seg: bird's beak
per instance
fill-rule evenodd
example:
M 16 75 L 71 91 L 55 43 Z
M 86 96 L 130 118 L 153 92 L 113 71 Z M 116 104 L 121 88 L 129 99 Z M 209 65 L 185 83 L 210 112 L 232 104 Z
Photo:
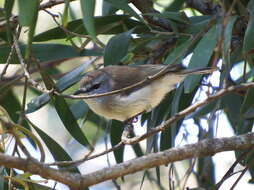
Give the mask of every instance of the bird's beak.
M 78 95 L 84 93 L 85 93 L 86 90 L 81 88 L 82 89 L 77 89 L 79 90 L 75 91 L 73 95 Z

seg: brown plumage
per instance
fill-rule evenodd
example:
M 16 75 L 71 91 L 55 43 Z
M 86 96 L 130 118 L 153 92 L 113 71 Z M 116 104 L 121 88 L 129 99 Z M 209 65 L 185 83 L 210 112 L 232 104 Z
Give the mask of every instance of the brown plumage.
M 209 68 L 201 69 L 195 69 L 189 70 L 180 65 L 172 65 L 166 69 L 166 71 L 164 75 L 154 80 L 146 82 L 140 86 L 112 95 L 97 98 L 85 99 L 84 100 L 93 111 L 98 114 L 110 119 L 114 119 L 124 121 L 144 111 L 149 111 L 160 103 L 167 93 L 175 88 L 175 85 L 180 82 L 189 74 L 204 74 L 211 73 L 214 69 Z M 84 94 L 86 95 L 103 93 L 121 89 L 127 87 L 143 80 L 150 76 L 154 75 L 166 67 L 166 65 L 153 65 L 145 64 L 147 65 L 129 66 L 108 66 L 104 68 L 87 73 L 81 81 L 80 88 L 75 94 Z

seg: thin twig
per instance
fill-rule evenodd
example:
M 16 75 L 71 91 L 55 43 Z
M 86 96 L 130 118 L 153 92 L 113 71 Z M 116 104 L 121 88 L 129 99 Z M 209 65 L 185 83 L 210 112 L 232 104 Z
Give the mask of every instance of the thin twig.
M 107 150 L 101 152 L 85 159 L 85 158 L 76 161 L 66 162 L 58 162 L 50 163 L 47 165 L 65 165 L 63 164 L 69 165 L 75 163 L 80 163 L 87 160 L 93 159 L 102 155 L 106 154 L 119 148 L 125 144 L 135 144 L 159 132 L 164 130 L 170 126 L 173 123 L 193 112 L 198 108 L 227 94 L 230 93 L 243 90 L 245 89 L 254 87 L 254 82 L 250 83 L 247 83 L 235 86 L 227 87 L 229 88 L 219 90 L 215 95 L 212 95 L 208 97 L 204 100 L 196 103 L 191 106 L 188 107 L 170 118 L 162 124 L 150 130 L 148 133 L 128 139 L 124 139 L 115 146 Z
M 85 156 L 81 159 L 73 161 L 61 161 L 50 163 L 45 164 L 45 165 L 50 166 L 54 165 L 63 166 L 75 165 L 76 166 L 88 160 L 90 160 L 106 154 L 116 150 L 123 146 L 124 145 L 123 142 L 119 142 L 118 144 L 114 146 L 109 149 L 96 154 L 90 156 L 88 155 L 90 157 Z
M 11 50 L 9 54 L 5 65 L 1 74 L 0 80 L 3 80 L 4 76 L 6 73 L 8 68 L 11 61 L 12 56 L 14 52 L 15 47 L 14 44 L 11 46 Z
M 31 78 L 29 72 L 28 72 L 26 64 L 22 56 L 22 54 L 18 44 L 18 41 L 16 35 L 13 35 L 13 41 L 16 52 L 20 63 L 23 69 L 25 77 L 27 78 Z

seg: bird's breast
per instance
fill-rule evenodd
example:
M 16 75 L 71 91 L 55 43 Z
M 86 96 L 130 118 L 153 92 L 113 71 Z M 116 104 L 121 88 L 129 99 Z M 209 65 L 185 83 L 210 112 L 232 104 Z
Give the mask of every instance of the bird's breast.
M 114 119 L 124 121 L 141 113 L 145 111 L 149 111 L 160 103 L 168 92 L 175 88 L 175 86 L 177 83 L 182 81 L 184 77 L 179 75 L 167 75 L 163 77 L 154 81 L 147 85 L 126 95 L 121 94 L 112 95 L 98 98 L 86 99 L 85 101 L 92 110 L 96 113 L 105 117 L 109 119 Z

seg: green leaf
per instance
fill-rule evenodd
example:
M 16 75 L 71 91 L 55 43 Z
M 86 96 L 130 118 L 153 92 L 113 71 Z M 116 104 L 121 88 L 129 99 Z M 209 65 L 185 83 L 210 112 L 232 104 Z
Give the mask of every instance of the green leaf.
M 64 3 L 65 1 L 64 11 L 62 17 L 62 24 L 65 28 L 67 26 L 68 22 L 69 10 L 70 0 L 65 0 Z
M 130 19 L 128 15 L 111 15 L 109 16 L 102 16 L 96 17 L 94 18 L 96 33 L 99 34 L 106 34 L 108 35 L 113 34 L 117 34 L 133 28 L 137 26 L 144 26 L 144 24 L 132 19 Z M 58 39 L 62 39 L 67 37 L 65 33 L 60 27 L 55 27 L 57 28 L 54 28 L 39 34 L 34 37 L 34 41 L 38 42 L 52 40 Z M 81 19 L 75 20 L 68 23 L 67 29 L 73 32 L 80 34 L 87 35 L 88 33 L 87 31 L 83 26 L 82 18 Z
M 69 132 L 79 143 L 89 148 L 91 148 L 92 147 L 86 137 L 83 133 L 78 124 L 75 117 L 74 116 L 66 102 L 63 97 L 55 96 L 51 98 L 51 99 L 59 116 L 65 127 Z
M 232 31 L 237 18 L 237 16 L 233 16 L 229 18 L 228 23 L 226 26 L 224 34 L 224 49 L 223 49 L 225 53 L 226 56 L 227 52 L 230 53 L 231 42 L 232 38 Z
M 187 25 L 185 31 L 184 29 L 184 33 L 189 34 L 195 35 L 199 32 L 203 30 L 205 29 L 203 28 L 207 27 L 207 24 L 211 21 L 212 17 L 208 15 L 203 15 L 205 16 L 196 16 L 190 17 L 188 18 L 191 23 L 192 24 Z
M 14 0 L 5 0 L 4 4 L 5 14 L 6 18 L 9 19 L 11 17 L 12 13 L 13 6 L 14 4 Z
M 174 0 L 173 2 L 172 0 L 168 7 L 165 8 L 165 10 L 170 11 L 177 11 L 181 10 L 185 2 L 185 0 Z
M 145 15 L 156 16 L 160 18 L 170 19 L 171 20 L 186 24 L 189 24 L 190 22 L 186 14 L 184 13 L 186 12 L 181 11 L 183 12 L 172 12 L 166 11 L 162 13 L 146 13 L 142 15 Z
M 159 107 L 161 111 L 162 110 L 163 110 L 161 116 L 159 117 L 163 116 L 162 120 L 164 120 L 168 119 L 171 115 L 171 109 L 173 102 L 174 95 L 175 93 L 175 89 L 173 92 L 172 90 L 163 101 Z M 172 139 L 171 132 L 171 127 L 169 127 L 162 131 L 161 135 L 160 144 L 160 151 L 162 151 L 170 148 L 171 146 Z M 160 114 L 160 111 L 159 112 Z
M 77 120 L 81 118 L 84 118 L 87 113 L 88 113 L 89 109 L 89 108 L 86 103 L 85 104 L 83 100 L 81 100 L 77 102 L 76 103 L 71 105 L 70 110 L 71 108 L 71 111 L 76 119 Z
M 50 101 L 50 97 L 49 94 L 45 93 L 31 100 L 27 105 L 26 114 L 32 113 L 36 111 L 45 105 Z
M 254 97 L 253 99 L 254 95 L 254 88 L 249 88 L 251 89 L 248 89 L 243 101 L 240 111 L 242 113 L 244 113 L 252 107 L 254 106 Z
M 218 107 L 218 101 L 220 100 L 214 100 L 216 101 L 212 101 L 205 105 L 201 107 L 196 111 L 191 114 L 190 114 L 188 118 L 199 118 L 204 116 L 209 113 L 213 110 L 216 109 L 221 109 L 219 108 Z
M 104 64 L 107 65 L 111 65 L 119 63 L 121 60 L 122 59 L 127 55 L 129 44 L 133 30 L 131 30 L 117 35 L 111 38 L 109 42 L 107 44 L 105 48 L 104 57 Z
M 254 47 L 254 40 L 253 36 L 254 30 L 254 0 L 250 0 L 248 4 L 247 8 L 249 12 L 249 19 L 247 28 L 245 33 L 243 45 L 243 53 L 246 54 L 250 53 L 250 51 L 253 51 Z
M 56 44 L 49 43 L 45 44 L 33 44 L 32 47 L 33 56 L 35 57 L 42 62 L 47 62 L 59 60 L 81 56 L 99 56 L 103 55 L 101 50 L 84 50 L 81 52 L 75 51 L 77 50 L 73 47 L 68 45 Z M 5 63 L 8 57 L 10 51 L 10 47 L 5 45 L 1 45 L 3 46 L 0 46 L 0 63 Z M 27 46 L 25 45 L 21 45 L 20 48 L 23 55 Z M 12 63 L 18 63 L 18 60 L 16 55 L 13 56 L 14 60 L 13 59 Z
M 185 40 L 187 41 L 183 42 L 174 48 L 174 49 L 166 58 L 164 62 L 164 64 L 173 64 L 173 60 L 174 62 L 178 56 L 179 58 L 176 63 L 181 62 L 184 55 L 183 54 L 184 49 L 185 51 L 186 46 L 188 46 L 191 42 L 191 40 Z
M 116 121 L 117 120 L 112 120 L 112 123 L 110 129 L 111 129 L 110 134 L 111 145 L 114 146 L 120 142 L 121 140 L 121 138 L 123 130 L 123 126 L 122 122 Z M 121 147 L 121 148 L 114 150 L 114 154 L 116 162 L 119 163 L 123 162 L 123 156 L 124 150 L 124 146 Z
M 49 150 L 56 161 L 70 161 L 72 160 L 70 156 L 68 154 L 54 139 L 49 136 L 43 131 L 39 128 L 30 122 L 31 125 L 38 134 L 43 141 L 46 145 Z M 73 172 L 80 173 L 78 169 L 75 166 L 73 169 Z
M 90 62 L 85 62 L 76 68 L 66 74 L 57 81 L 56 86 L 58 90 L 62 92 L 63 91 L 77 82 L 82 78 L 82 73 L 90 66 Z
M 211 57 L 213 53 L 213 51 L 217 43 L 217 37 L 216 26 L 213 26 L 204 36 L 200 41 L 194 50 L 189 65 L 188 69 L 200 68 L 207 67 L 208 64 Z M 184 81 L 184 91 L 185 93 L 189 93 L 193 91 L 198 85 L 202 77 L 202 75 L 193 75 L 191 76 L 187 76 L 185 80 Z
M 94 21 L 94 16 L 95 4 L 95 0 L 80 0 L 82 13 L 83 15 L 83 23 L 85 27 L 88 32 L 89 35 L 94 39 L 96 39 L 96 33 Z
M 129 13 L 132 16 L 143 22 L 145 21 L 140 17 L 138 13 L 134 12 L 136 11 L 132 9 L 128 4 L 128 0 L 105 0 L 113 6 L 124 11 L 125 12 Z
M 113 15 L 118 9 L 114 7 L 109 3 L 105 1 L 103 1 L 102 10 L 102 15 L 104 16 L 109 15 Z
M 82 64 L 73 70 L 66 74 L 57 81 L 55 85 L 57 89 L 61 92 L 74 84 L 81 79 L 83 73 L 87 68 L 90 65 L 89 62 L 85 62 L 87 63 Z M 28 103 L 26 113 L 31 113 L 38 110 L 40 108 L 46 104 L 50 101 L 50 97 L 49 94 L 45 93 L 33 99 Z
M 39 0 L 18 0 L 19 10 L 19 15 L 18 19 L 21 26 L 30 26 L 32 25 L 34 21 L 34 17 L 37 17 L 38 8 L 39 2 Z
M 89 149 L 92 148 L 92 147 L 86 137 L 83 133 L 76 120 L 68 105 L 63 97 L 55 95 L 51 95 L 51 100 L 54 105 L 57 112 L 66 129 L 67 129 L 74 139 L 78 141 L 81 144 L 89 148 Z M 56 87 L 52 79 L 51 78 L 45 71 L 41 70 L 40 71 L 44 84 L 48 90 Z
M 6 33 L 5 33 L 8 39 L 9 44 L 11 44 L 12 40 L 12 35 L 11 31 L 13 23 L 10 23 L 9 20 L 12 15 L 12 11 L 14 4 L 14 0 L 5 0 L 4 5 L 4 10 L 6 23 L 6 27 L 4 27 L 2 26 L 0 30 L 1 32 L 5 30 L 6 30 Z M 0 21 L 2 16 L 3 15 L 0 15 Z M 7 28 L 5 29 L 2 28 Z M 0 12 L 2 12 L 1 10 Z

